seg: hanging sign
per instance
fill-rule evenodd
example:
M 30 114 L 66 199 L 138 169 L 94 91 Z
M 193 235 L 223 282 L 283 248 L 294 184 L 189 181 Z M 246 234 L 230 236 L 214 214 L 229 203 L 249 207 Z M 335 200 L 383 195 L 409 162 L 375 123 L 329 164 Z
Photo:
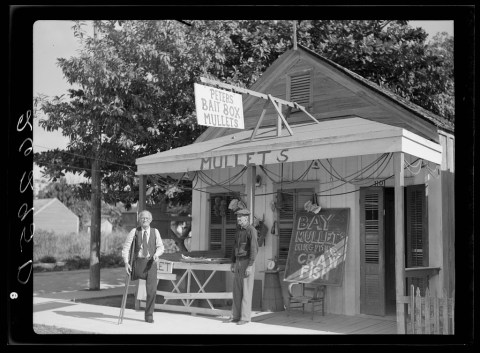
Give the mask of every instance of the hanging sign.
M 244 129 L 244 124 L 242 96 L 239 94 L 194 83 L 197 122 L 199 125 L 228 128 Z
M 349 218 L 350 208 L 336 208 L 326 209 L 322 208 L 318 214 L 311 212 L 298 212 L 295 216 L 287 261 L 285 271 L 285 281 L 293 282 L 310 283 L 329 285 L 341 285 L 343 280 L 344 266 L 347 248 Z

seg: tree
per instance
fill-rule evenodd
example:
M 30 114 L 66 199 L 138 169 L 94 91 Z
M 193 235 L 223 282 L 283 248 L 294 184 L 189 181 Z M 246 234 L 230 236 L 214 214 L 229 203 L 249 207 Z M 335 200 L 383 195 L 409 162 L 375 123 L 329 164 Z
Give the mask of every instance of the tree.
M 39 191 L 38 196 L 39 199 L 50 198 L 57 198 L 61 202 L 67 207 L 70 208 L 76 203 L 75 190 L 71 185 L 67 183 L 66 179 L 62 177 L 58 182 L 51 183 L 47 185 L 44 189 Z
M 427 34 L 422 28 L 413 28 L 408 25 L 408 21 L 369 21 L 351 20 L 347 21 L 327 20 L 317 20 L 315 21 L 306 21 L 300 29 L 301 36 L 299 42 L 313 49 L 321 55 L 420 106 L 452 121 L 454 120 L 453 65 L 448 59 L 448 55 L 453 55 L 453 46 L 448 46 L 448 39 L 444 38 L 442 43 L 438 42 L 432 46 L 426 43 Z
M 134 163 L 136 158 L 190 144 L 206 129 L 196 124 L 193 86 L 201 75 L 244 86 L 252 84 L 277 57 L 292 45 L 292 21 L 213 21 L 197 20 L 186 25 L 178 21 L 94 21 L 95 34 L 91 36 L 84 31 L 82 22 L 75 22 L 74 32 L 82 47 L 78 57 L 57 60 L 65 77 L 72 86 L 67 97 L 37 97 L 38 109 L 49 118 L 40 120 L 40 125 L 49 131 L 60 129 L 71 140 L 66 150 L 53 150 L 35 154 L 35 162 L 46 169 L 44 173 L 54 180 L 63 176 L 65 172 L 82 173 L 87 178 L 91 178 L 91 184 L 85 184 L 78 190 L 83 199 L 91 197 L 92 215 L 90 289 L 99 289 L 100 210 L 102 199 L 109 204 L 123 202 L 127 208 L 138 199 L 138 186 Z M 430 84 L 430 76 L 438 81 L 444 67 L 435 50 L 426 51 L 425 41 L 426 35 L 422 30 L 410 28 L 405 21 L 301 21 L 298 32 L 299 42 L 353 71 L 429 109 L 449 97 L 450 91 L 442 92 L 448 84 Z M 190 182 L 152 175 L 147 182 L 148 202 L 156 203 L 169 201 L 188 204 L 189 196 L 181 192 Z

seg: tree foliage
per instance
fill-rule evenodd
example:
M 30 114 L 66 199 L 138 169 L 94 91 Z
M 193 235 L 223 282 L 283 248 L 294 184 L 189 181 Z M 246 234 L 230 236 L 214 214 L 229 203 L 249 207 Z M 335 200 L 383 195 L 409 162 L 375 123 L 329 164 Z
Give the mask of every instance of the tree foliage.
M 75 191 L 73 186 L 67 183 L 66 178 L 62 178 L 57 182 L 51 183 L 47 185 L 44 189 L 39 191 L 38 196 L 39 199 L 52 198 L 56 198 L 65 205 L 69 209 L 74 206 L 77 200 L 75 196 Z
M 420 106 L 452 121 L 454 121 L 453 62 L 448 55 L 453 55 L 453 38 L 439 37 L 434 40 L 434 45 L 426 42 L 427 34 L 423 29 L 410 27 L 407 21 L 369 21 L 351 20 L 347 21 L 329 20 L 318 20 L 303 23 L 299 30 L 306 35 L 300 36 L 300 42 L 323 56 L 371 81 Z

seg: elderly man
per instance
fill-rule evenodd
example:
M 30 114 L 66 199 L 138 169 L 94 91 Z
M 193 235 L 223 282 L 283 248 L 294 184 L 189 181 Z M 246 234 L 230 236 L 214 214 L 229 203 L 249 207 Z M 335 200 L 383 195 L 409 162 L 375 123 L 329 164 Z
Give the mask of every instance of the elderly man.
M 132 268 L 128 261 L 132 242 L 135 238 L 134 257 L 134 273 L 131 275 L 133 280 L 140 278 L 146 280 L 146 292 L 147 294 L 145 312 L 145 321 L 149 323 L 154 323 L 153 314 L 155 306 L 155 301 L 157 286 L 157 260 L 164 252 L 164 246 L 158 230 L 149 226 L 152 220 L 152 214 L 145 210 L 140 212 L 139 217 L 140 226 L 131 230 L 123 246 L 122 255 L 124 261 L 127 274 L 131 274 Z
M 235 239 L 232 256 L 232 261 L 231 270 L 234 274 L 232 316 L 225 322 L 236 322 L 239 326 L 250 322 L 251 318 L 252 299 L 254 282 L 255 261 L 258 251 L 257 232 L 255 228 L 250 224 L 249 219 L 250 211 L 247 209 L 241 209 L 236 212 L 237 216 L 237 222 L 240 227 L 236 234 Z

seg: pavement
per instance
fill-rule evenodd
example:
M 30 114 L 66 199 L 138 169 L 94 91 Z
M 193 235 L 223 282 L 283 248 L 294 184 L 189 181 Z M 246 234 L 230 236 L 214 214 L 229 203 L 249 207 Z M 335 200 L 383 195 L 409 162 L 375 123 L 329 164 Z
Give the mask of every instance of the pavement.
M 89 270 L 33 273 L 33 323 L 97 334 L 132 335 L 140 334 L 145 335 L 185 335 L 189 334 L 198 335 L 243 335 L 297 335 L 322 334 L 321 331 L 282 325 L 269 324 L 253 321 L 245 325 L 237 325 L 233 323 L 223 323 L 227 317 L 167 312 L 155 310 L 154 315 L 154 323 L 148 323 L 144 321 L 144 310 L 125 309 L 122 324 L 118 323 L 120 308 L 82 303 L 77 300 L 123 295 L 125 288 L 125 268 L 101 269 L 100 291 L 89 291 Z M 272 314 L 268 312 L 253 311 L 252 319 L 259 316 Z M 135 293 L 136 282 L 132 282 L 129 288 L 129 293 Z

